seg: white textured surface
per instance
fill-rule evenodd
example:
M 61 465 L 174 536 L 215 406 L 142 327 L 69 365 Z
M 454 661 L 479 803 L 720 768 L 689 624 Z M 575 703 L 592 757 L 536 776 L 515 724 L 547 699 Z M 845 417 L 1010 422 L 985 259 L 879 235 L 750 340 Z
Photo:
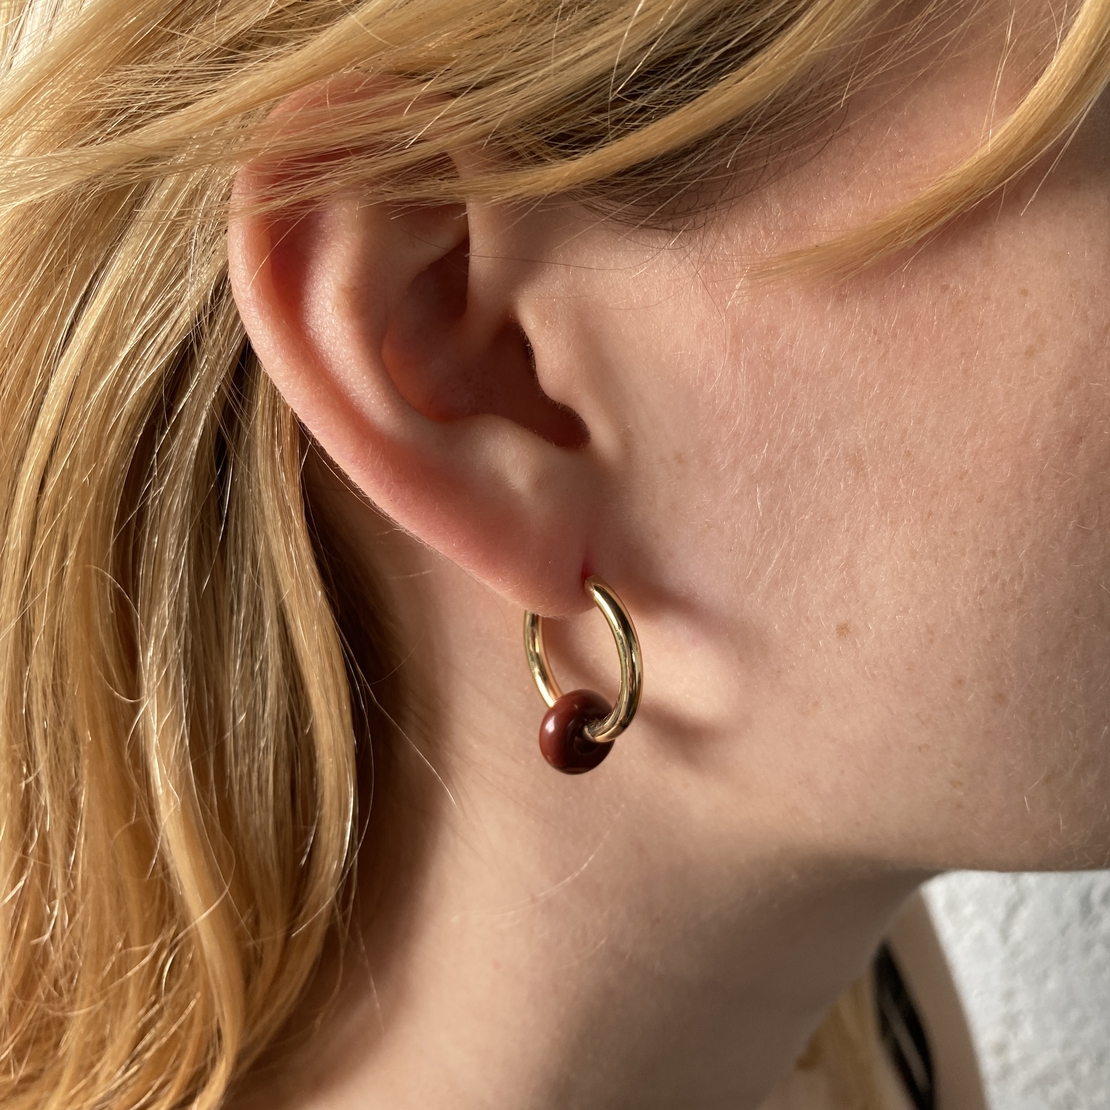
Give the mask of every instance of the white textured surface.
M 960 872 L 945 875 L 928 884 L 924 892 L 968 1015 L 992 1110 L 1110 1110 L 1110 871 L 1075 874 L 1003 874 Z

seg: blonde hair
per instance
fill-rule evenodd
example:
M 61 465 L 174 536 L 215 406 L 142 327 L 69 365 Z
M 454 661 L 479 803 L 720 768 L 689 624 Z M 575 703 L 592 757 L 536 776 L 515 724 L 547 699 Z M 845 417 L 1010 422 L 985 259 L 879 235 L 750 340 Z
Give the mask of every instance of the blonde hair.
M 519 200 L 568 193 L 637 217 L 664 211 L 675 198 L 709 195 L 733 170 L 801 139 L 856 87 L 917 44 L 947 3 L 923 3 L 868 53 L 883 6 L 875 0 L 594 0 L 549 5 L 530 0 L 184 0 L 0 0 L 0 523 L 0 1103 L 9 1109 L 214 1106 L 293 1009 L 333 924 L 352 856 L 356 815 L 356 734 L 374 725 L 373 701 L 354 665 L 384 667 L 386 638 L 373 615 L 362 630 L 338 626 L 331 567 L 301 498 L 301 431 L 250 353 L 228 288 L 224 234 L 234 166 L 247 156 L 294 157 L 311 145 L 335 152 L 326 188 L 358 182 L 400 201 L 451 199 L 463 188 L 440 157 L 460 143 L 493 143 L 501 156 L 465 184 L 466 195 Z M 1084 0 L 1028 96 L 981 148 L 903 207 L 805 256 L 811 264 L 859 264 L 915 243 L 1028 167 L 1074 128 L 1110 76 L 1110 0 Z M 388 76 L 373 97 L 329 107 L 318 127 L 281 139 L 259 124 L 282 97 L 344 71 Z M 325 186 L 300 181 L 302 198 Z

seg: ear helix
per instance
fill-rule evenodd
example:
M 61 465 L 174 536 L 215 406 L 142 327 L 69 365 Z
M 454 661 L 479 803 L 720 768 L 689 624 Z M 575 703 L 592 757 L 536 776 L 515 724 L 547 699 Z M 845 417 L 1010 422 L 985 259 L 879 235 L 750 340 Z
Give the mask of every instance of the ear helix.
M 542 618 L 533 612 L 525 612 L 524 635 L 526 659 L 538 689 L 549 708 L 542 721 L 539 736 L 540 750 L 549 764 L 564 773 L 579 774 L 591 770 L 604 760 L 612 748 L 613 742 L 630 724 L 637 710 L 642 692 L 643 668 L 638 636 L 627 610 L 613 591 L 597 575 L 586 579 L 585 589 L 606 618 L 616 642 L 621 676 L 620 690 L 615 705 L 611 707 L 599 693 L 584 689 L 563 694 L 551 671 L 543 641 Z

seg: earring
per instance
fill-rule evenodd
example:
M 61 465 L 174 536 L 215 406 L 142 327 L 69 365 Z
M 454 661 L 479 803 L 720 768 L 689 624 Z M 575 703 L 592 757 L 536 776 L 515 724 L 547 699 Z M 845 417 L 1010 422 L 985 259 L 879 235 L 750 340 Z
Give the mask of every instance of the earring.
M 549 708 L 541 724 L 539 737 L 540 749 L 549 764 L 564 773 L 579 774 L 593 769 L 608 755 L 614 741 L 630 724 L 637 710 L 642 692 L 643 672 L 639 641 L 629 614 L 615 593 L 595 575 L 585 581 L 585 588 L 608 622 L 616 643 L 621 675 L 620 689 L 615 706 L 610 707 L 603 697 L 595 691 L 584 689 L 563 694 L 551 671 L 543 640 L 542 617 L 532 612 L 524 613 L 524 635 L 526 659 L 539 691 Z

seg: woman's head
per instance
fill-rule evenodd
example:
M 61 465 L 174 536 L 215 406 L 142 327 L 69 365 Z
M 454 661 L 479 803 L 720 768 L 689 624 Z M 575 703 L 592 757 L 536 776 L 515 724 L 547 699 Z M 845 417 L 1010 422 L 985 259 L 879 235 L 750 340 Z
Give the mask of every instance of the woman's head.
M 929 13 L 900 54 L 863 80 L 836 119 L 809 118 L 807 141 L 766 148 L 764 178 L 713 191 L 713 205 L 691 184 L 683 202 L 696 216 L 631 225 L 574 195 L 511 201 L 482 193 L 518 164 L 495 143 L 455 146 L 446 175 L 468 203 L 371 203 L 362 190 L 344 189 L 306 215 L 266 209 L 271 197 L 330 176 L 332 161 L 261 156 L 239 175 L 230 244 L 232 286 L 256 354 L 306 427 L 358 490 L 412 534 L 520 607 L 568 616 L 589 607 L 580 583 L 594 570 L 619 581 L 642 626 L 654 677 L 645 710 L 666 706 L 687 740 L 674 750 L 723 785 L 726 810 L 757 763 L 766 774 L 758 798 L 798 797 L 825 817 L 819 835 L 831 850 L 937 866 L 1068 866 L 1102 859 L 1107 841 L 1101 692 L 1107 679 L 1099 523 L 1107 496 L 1101 370 L 1110 319 L 1102 307 L 1107 218 L 1106 104 L 1096 102 L 1083 125 L 973 212 L 954 216 L 931 238 L 849 275 L 808 271 L 768 274 L 763 259 L 803 261 L 807 246 L 837 238 L 849 260 L 860 248 L 851 233 L 915 209 L 946 168 L 993 155 L 982 137 L 1028 107 L 1055 45 L 1040 5 Z M 296 149 L 332 113 L 378 112 L 380 89 L 357 77 L 323 85 L 273 118 L 272 147 Z M 847 43 L 810 89 L 890 48 L 907 24 L 892 20 Z M 870 795 L 868 822 L 852 824 L 859 798 Z M 396 94 L 421 111 L 417 89 Z
M 5 1003 L 13 1105 L 42 1105 L 45 1089 L 124 1105 L 205 1087 L 211 1098 L 286 1016 L 317 958 L 351 856 L 359 773 L 352 737 L 402 710 L 402 694 L 373 684 L 395 666 L 364 565 L 349 549 L 376 521 L 350 492 L 326 495 L 319 465 L 304 501 L 302 424 L 361 492 L 422 541 L 518 604 L 559 615 L 582 611 L 581 572 L 597 569 L 621 588 L 644 629 L 658 721 L 688 739 L 665 754 L 679 781 L 721 783 L 707 810 L 727 819 L 740 772 L 762 782 L 762 797 L 813 803 L 798 839 L 832 828 L 830 848 L 918 863 L 1029 863 L 1064 807 L 1075 820 L 1041 862 L 1095 858 L 1106 772 L 1097 756 L 1107 626 L 1099 583 L 1105 319 L 1100 315 L 1107 171 L 1101 109 L 1063 150 L 1110 71 L 1110 8 L 1093 0 L 1062 16 L 1039 4 L 693 3 L 689 4 L 222 4 L 8 3 L 4 11 L 0 260 L 5 555 L 1 584 L 5 913 Z M 891 801 L 853 831 L 845 811 L 876 781 Z M 1014 829 L 1012 858 L 998 835 L 1028 792 L 1034 822 Z

